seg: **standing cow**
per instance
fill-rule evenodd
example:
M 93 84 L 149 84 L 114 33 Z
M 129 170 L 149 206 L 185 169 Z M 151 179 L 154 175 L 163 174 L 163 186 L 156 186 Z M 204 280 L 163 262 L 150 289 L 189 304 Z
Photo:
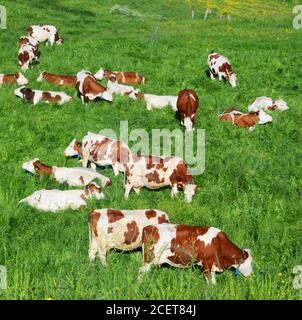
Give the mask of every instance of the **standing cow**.
M 142 241 L 143 243 L 143 254 L 144 264 L 140 269 L 140 280 L 144 273 L 150 270 L 153 265 L 161 265 L 166 263 L 174 267 L 186 268 L 195 264 L 202 267 L 205 278 L 216 285 L 215 272 L 221 272 L 228 268 L 235 268 L 237 272 L 246 277 L 252 275 L 252 257 L 249 249 L 242 250 L 230 241 L 224 232 L 214 227 L 207 227 L 193 226 L 181 224 L 169 224 L 167 223 L 155 226 L 148 226 L 144 228 Z
M 177 109 L 179 113 L 181 124 L 185 127 L 187 131 L 192 131 L 195 124 L 198 106 L 199 106 L 199 99 L 197 95 L 194 90 L 190 89 L 186 89 L 179 92 L 177 102 Z
M 28 26 L 27 31 L 29 36 L 35 39 L 39 42 L 46 42 L 46 45 L 51 44 L 49 45 L 57 44 L 55 45 L 60 45 L 63 43 L 63 39 L 59 34 L 56 27 L 52 25 L 33 25 L 29 27 Z
M 225 57 L 216 52 L 212 52 L 208 57 L 208 64 L 210 75 L 212 80 L 214 80 L 217 75 L 220 81 L 223 79 L 229 82 L 234 89 L 237 85 L 237 78 L 236 74 L 232 71 L 232 68 L 229 60 Z

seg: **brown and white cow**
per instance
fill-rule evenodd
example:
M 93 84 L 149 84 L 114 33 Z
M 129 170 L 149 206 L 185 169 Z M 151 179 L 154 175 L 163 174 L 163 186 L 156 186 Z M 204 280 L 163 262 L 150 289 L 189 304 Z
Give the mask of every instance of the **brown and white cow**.
M 38 51 L 32 46 L 27 44 L 20 47 L 18 54 L 18 61 L 19 65 L 23 71 L 25 71 L 32 65 L 34 61 L 38 60 Z
M 97 209 L 89 213 L 90 246 L 89 249 L 89 259 L 92 263 L 95 259 L 97 253 L 102 264 L 106 266 L 106 254 L 110 249 L 129 250 L 133 250 L 142 246 L 142 234 L 143 228 L 149 225 L 156 225 L 169 222 L 168 216 L 165 212 L 155 209 L 133 210 Z
M 264 124 L 272 122 L 272 117 L 261 110 L 259 111 L 246 114 L 239 111 L 234 108 L 230 108 L 223 113 L 219 115 L 219 117 L 220 121 L 225 122 L 230 122 L 234 125 L 241 128 L 247 128 L 251 131 L 254 130 L 256 125 L 259 124 Z
M 197 95 L 194 90 L 190 89 L 184 89 L 186 90 L 181 90 L 178 95 L 177 104 L 177 109 L 179 113 L 181 124 L 185 127 L 187 131 L 192 131 L 194 128 L 195 123 L 197 114 L 197 110 L 199 105 L 199 99 Z
M 115 175 L 125 171 L 125 166 L 129 160 L 131 152 L 128 146 L 124 142 L 112 139 L 106 136 L 99 134 L 88 132 L 83 138 L 81 143 L 82 163 L 83 167 L 87 167 L 89 161 L 90 162 L 99 166 L 112 166 Z
M 139 279 L 142 279 L 143 274 L 151 269 L 153 265 L 161 265 L 166 263 L 174 267 L 178 267 L 182 268 L 189 267 L 195 264 L 203 268 L 204 275 L 207 281 L 209 280 L 216 285 L 215 272 L 223 272 L 224 269 L 235 268 L 237 274 L 241 274 L 246 277 L 252 275 L 252 260 L 251 251 L 248 249 L 241 250 L 235 244 L 230 241 L 225 233 L 219 229 L 212 227 L 195 226 L 180 224 L 170 224 L 168 223 L 155 226 L 148 226 L 144 228 L 142 241 L 143 243 L 143 254 L 144 264 L 140 269 Z
M 118 71 L 104 70 L 102 67 L 95 75 L 95 79 L 101 80 L 104 78 L 108 79 L 106 80 L 117 81 L 118 83 L 125 84 L 145 84 L 146 81 L 144 76 L 143 76 L 136 72 L 122 72 Z
M 50 83 L 55 85 L 66 86 L 75 86 L 76 81 L 76 77 L 74 76 L 70 76 L 55 74 L 49 73 L 45 71 L 44 71 L 42 72 L 41 72 L 37 79 L 37 82 L 41 82 L 44 80 Z
M 56 27 L 52 25 L 33 25 L 27 28 L 28 35 L 32 37 L 38 41 L 39 42 L 46 42 L 46 45 L 51 44 L 49 45 L 57 44 L 55 45 L 60 45 L 63 43 L 63 39 L 59 34 Z
M 187 202 L 191 202 L 192 198 L 196 191 L 197 186 L 193 182 L 193 178 L 186 163 L 180 157 L 161 157 L 149 155 L 150 156 L 142 156 L 131 154 L 129 161 L 126 166 L 125 177 L 125 198 L 128 199 L 130 191 L 133 189 L 138 195 L 141 188 L 144 187 L 155 190 L 163 187 L 170 186 L 171 188 L 171 196 L 173 197 L 177 195 L 180 189 L 184 190 L 185 199 Z
M 102 99 L 107 101 L 112 102 L 113 99 L 112 94 L 107 88 L 98 83 L 96 79 L 91 72 L 83 70 L 79 72 L 78 72 L 76 76 L 76 86 L 78 93 L 80 96 L 83 104 L 86 103 L 86 105 L 89 100 L 95 100 L 99 99 L 102 100 Z
M 20 98 L 26 101 L 35 105 L 41 101 L 45 102 L 46 103 L 51 103 L 51 102 L 55 103 L 59 105 L 63 105 L 66 102 L 70 102 L 73 98 L 65 93 L 66 92 L 45 91 L 37 90 L 33 90 L 29 88 L 24 87 L 20 87 L 14 91 L 15 95 Z
M 17 84 L 21 86 L 24 85 L 28 84 L 28 81 L 21 72 L 17 72 L 13 74 L 0 74 L 0 86 L 3 84 Z
M 19 43 L 19 47 L 21 47 L 25 45 L 29 45 L 31 46 L 38 51 L 39 47 L 39 42 L 35 39 L 33 37 L 27 36 L 22 36 L 21 38 L 20 36 L 18 43 Z
M 208 64 L 210 75 L 212 80 L 214 80 L 217 75 L 220 81 L 223 79 L 229 82 L 232 87 L 236 87 L 237 78 L 236 74 L 232 71 L 232 68 L 230 62 L 227 58 L 220 54 L 216 52 L 212 52 L 208 57 Z

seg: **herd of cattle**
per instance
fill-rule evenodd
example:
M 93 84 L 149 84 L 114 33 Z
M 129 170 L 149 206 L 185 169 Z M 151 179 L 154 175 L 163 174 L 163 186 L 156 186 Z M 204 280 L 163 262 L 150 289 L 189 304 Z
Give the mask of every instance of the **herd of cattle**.
M 89 224 L 90 236 L 89 259 L 93 262 L 97 254 L 102 264 L 106 264 L 106 252 L 114 248 L 122 250 L 132 250 L 142 246 L 144 263 L 139 272 L 139 278 L 153 266 L 166 263 L 176 267 L 187 267 L 194 263 L 202 267 L 206 279 L 216 284 L 215 273 L 234 268 L 236 274 L 247 276 L 252 275 L 252 257 L 249 249 L 240 249 L 230 241 L 224 232 L 214 227 L 202 227 L 171 223 L 166 213 L 156 209 L 133 210 L 97 209 L 89 213 Z M 103 189 L 111 185 L 111 180 L 96 171 L 96 166 L 111 166 L 116 176 L 121 172 L 125 175 L 124 195 L 127 200 L 132 189 L 139 195 L 141 187 L 157 189 L 169 186 L 173 198 L 183 189 L 185 201 L 190 202 L 198 189 L 185 161 L 177 157 L 162 157 L 150 155 L 140 155 L 132 153 L 128 145 L 121 141 L 115 140 L 97 133 L 88 132 L 80 141 L 73 139 L 64 152 L 65 157 L 78 157 L 82 163 L 82 167 L 61 167 L 46 165 L 37 158 L 23 163 L 23 169 L 33 174 L 49 176 L 59 183 L 65 183 L 73 187 L 83 187 L 75 190 L 42 189 L 19 201 L 26 203 L 39 210 L 55 212 L 69 208 L 75 210 L 84 208 L 88 200 L 94 197 L 99 200 L 104 199 Z M 101 69 L 93 75 L 90 71 L 83 70 L 74 75 L 62 75 L 43 72 L 37 78 L 37 82 L 46 81 L 54 85 L 75 87 L 83 104 L 97 100 L 113 101 L 114 94 L 126 96 L 132 99 L 144 99 L 148 110 L 169 106 L 178 113 L 181 124 L 189 131 L 194 129 L 199 103 L 199 99 L 195 91 L 191 89 L 181 90 L 177 96 L 163 96 L 142 93 L 140 89 L 132 87 L 146 83 L 145 77 L 135 72 L 117 72 Z M 259 97 L 249 106 L 247 115 L 232 107 L 219 115 L 219 120 L 230 122 L 234 125 L 252 130 L 256 125 L 271 122 L 272 118 L 266 111 L 278 110 L 283 111 L 288 109 L 286 102 L 265 97 Z M 55 26 L 32 26 L 27 29 L 29 35 L 19 38 L 20 48 L 18 58 L 21 69 L 25 71 L 39 59 L 39 43 L 44 42 L 51 45 L 64 43 Z M 0 85 L 4 83 L 21 85 L 15 91 L 15 95 L 35 105 L 41 101 L 48 103 L 53 102 L 61 105 L 72 100 L 72 97 L 63 92 L 34 90 L 25 87 L 28 81 L 21 72 L 13 74 L 0 74 Z M 236 87 L 236 76 L 228 59 L 213 51 L 208 57 L 210 78 L 228 81 L 232 87 Z M 98 80 L 107 79 L 107 87 L 103 86 Z

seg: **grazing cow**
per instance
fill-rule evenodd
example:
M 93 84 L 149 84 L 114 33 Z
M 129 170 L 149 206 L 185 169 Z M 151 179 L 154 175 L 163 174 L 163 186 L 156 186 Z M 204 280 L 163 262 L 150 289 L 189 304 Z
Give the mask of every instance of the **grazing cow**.
M 46 45 L 51 44 L 49 45 L 57 44 L 55 45 L 60 45 L 63 43 L 63 39 L 59 34 L 56 27 L 51 25 L 33 25 L 29 27 L 28 26 L 27 31 L 29 36 L 35 39 L 39 42 L 46 42 Z
M 18 59 L 19 65 L 23 71 L 25 71 L 32 65 L 34 61 L 38 60 L 38 53 L 36 49 L 33 46 L 29 45 L 23 45 L 19 50 L 18 55 Z
M 54 177 L 55 181 L 59 183 L 66 183 L 70 186 L 85 186 L 91 183 L 92 181 L 97 180 L 101 181 L 101 186 L 104 187 L 110 186 L 112 183 L 110 179 L 94 170 L 88 168 L 76 167 L 70 167 L 72 168 L 64 167 L 51 166 L 41 163 L 39 159 L 36 158 L 27 162 L 23 163 L 22 168 L 27 171 L 33 174 L 43 175 L 44 174 Z
M 3 84 L 17 84 L 21 86 L 24 85 L 28 84 L 28 81 L 21 72 L 17 72 L 13 74 L 0 74 L 0 86 Z
M 189 171 L 187 164 L 181 159 L 177 157 L 161 157 L 149 155 L 150 156 L 141 156 L 132 154 L 126 166 L 125 177 L 125 197 L 127 200 L 132 187 L 137 194 L 139 194 L 141 188 L 145 187 L 149 189 L 158 189 L 167 186 L 171 186 L 171 196 L 173 197 L 177 195 L 180 189 L 184 190 L 185 199 L 187 202 L 191 202 L 192 198 L 196 191 L 197 186 L 193 182 L 193 178 Z
M 48 103 L 53 102 L 59 104 L 57 105 L 62 105 L 67 102 L 68 102 L 74 99 L 73 98 L 65 93 L 63 92 L 48 91 L 32 90 L 30 88 L 20 87 L 14 91 L 16 96 L 22 99 L 35 105 L 41 101 Z
M 144 100 L 146 101 L 147 105 L 146 104 L 147 110 L 151 111 L 153 107 L 154 108 L 157 109 L 161 109 L 165 107 L 170 105 L 174 111 L 177 111 L 177 102 L 178 96 L 162 96 L 151 94 L 143 94 Z
M 99 200 L 104 199 L 105 196 L 98 185 L 93 183 L 86 186 L 84 190 L 67 190 L 49 189 L 51 190 L 43 189 L 35 192 L 31 195 L 21 200 L 20 203 L 27 203 L 31 206 L 39 210 L 43 211 L 47 211 L 56 212 L 61 210 L 70 209 L 76 210 L 82 208 L 86 207 L 86 201 L 94 197 Z
M 239 111 L 234 108 L 232 108 L 227 110 L 223 113 L 219 115 L 219 117 L 220 121 L 225 122 L 230 122 L 234 125 L 238 127 L 245 128 L 249 128 L 250 131 L 254 130 L 256 125 L 259 124 L 264 124 L 272 122 L 272 117 L 261 110 L 259 111 L 246 114 Z
M 63 86 L 75 86 L 76 81 L 76 77 L 74 76 L 69 76 L 54 74 L 53 74 L 45 71 L 41 72 L 37 79 L 37 82 L 41 82 L 44 80 L 52 84 Z
M 39 46 L 39 42 L 35 39 L 33 37 L 27 36 L 23 36 L 19 38 L 19 47 L 21 47 L 25 45 L 29 45 L 31 46 L 38 51 Z
M 287 104 L 284 100 L 280 99 L 281 100 L 274 100 L 268 97 L 258 97 L 253 103 L 248 106 L 248 111 L 251 112 L 256 112 L 261 110 L 266 111 L 270 111 L 277 110 L 284 111 L 289 109 L 289 108 Z
M 87 167 L 89 161 L 99 166 L 106 166 L 110 165 L 113 169 L 116 176 L 121 172 L 124 172 L 125 168 L 125 165 L 128 161 L 131 152 L 128 146 L 124 142 L 112 139 L 108 137 L 98 134 L 88 132 L 83 138 L 81 147 L 82 159 L 82 163 L 83 167 Z
M 78 72 L 76 76 L 76 86 L 78 93 L 80 96 L 83 104 L 88 102 L 89 100 L 93 100 L 102 99 L 107 101 L 112 102 L 113 98 L 112 97 L 112 93 L 105 87 L 98 83 L 96 79 L 93 75 L 93 74 L 88 71 L 83 70 L 79 72 Z
M 142 94 L 139 89 L 134 89 L 134 87 L 132 86 L 128 86 L 117 83 L 110 80 L 108 80 L 107 87 L 109 91 L 113 94 L 126 95 L 130 98 L 135 100 L 142 97 Z
M 236 81 L 237 83 L 237 78 L 236 74 L 232 71 L 232 68 L 229 60 L 225 57 L 215 52 L 212 52 L 208 57 L 208 63 L 210 75 L 212 80 L 214 80 L 217 75 L 220 81 L 223 79 L 229 82 L 232 87 L 234 88 L 237 86 Z
M 199 106 L 199 99 L 197 95 L 194 90 L 190 89 L 186 89 L 179 92 L 177 102 L 177 109 L 179 113 L 180 117 L 181 123 L 186 129 L 188 131 L 192 131 L 195 124 L 198 106 Z
M 155 225 L 165 223 L 169 223 L 169 219 L 166 213 L 156 209 L 134 210 L 97 209 L 89 212 L 89 226 L 90 236 L 89 259 L 92 263 L 94 261 L 97 253 L 98 253 L 100 260 L 103 265 L 106 265 L 106 253 L 113 248 L 121 250 L 132 250 L 142 246 L 142 232 L 144 227 L 150 225 Z
M 181 224 L 172 224 L 166 223 L 155 226 L 148 226 L 144 228 L 142 237 L 144 265 L 140 269 L 140 280 L 145 272 L 149 271 L 152 265 L 161 265 L 166 263 L 174 267 L 179 267 L 183 268 L 192 266 L 192 263 L 202 267 L 206 279 L 216 285 L 215 272 L 223 272 L 224 269 L 235 268 L 237 274 L 241 274 L 246 277 L 252 275 L 252 260 L 251 251 L 247 249 L 242 250 L 230 241 L 225 233 L 217 228 L 211 227 L 193 226 Z
M 95 79 L 101 80 L 105 78 L 108 80 L 117 81 L 118 83 L 125 84 L 145 84 L 146 81 L 144 77 L 136 72 L 122 72 L 116 71 L 104 70 L 102 67 L 95 75 Z

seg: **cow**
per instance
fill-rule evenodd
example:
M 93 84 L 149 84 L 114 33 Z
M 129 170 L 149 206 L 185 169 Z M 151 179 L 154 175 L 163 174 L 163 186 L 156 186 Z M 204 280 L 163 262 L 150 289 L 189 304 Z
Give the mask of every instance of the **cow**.
M 212 52 L 208 57 L 208 64 L 210 76 L 213 81 L 217 75 L 219 79 L 219 81 L 223 80 L 228 81 L 234 89 L 237 85 L 237 78 L 236 74 L 232 71 L 232 68 L 230 62 L 227 58 L 220 54 L 216 52 Z
M 54 178 L 56 182 L 61 183 L 66 183 L 70 186 L 85 186 L 89 184 L 94 180 L 98 180 L 101 182 L 101 186 L 104 187 L 110 186 L 112 183 L 110 179 L 94 170 L 88 168 L 76 167 L 64 167 L 50 166 L 43 163 L 37 158 L 36 158 L 22 164 L 22 168 L 27 171 L 35 175 L 39 175 L 40 176 L 44 174 Z
M 27 31 L 29 36 L 35 39 L 39 42 L 46 42 L 46 45 L 50 44 L 51 45 L 55 45 L 53 44 L 59 45 L 63 44 L 63 39 L 59 34 L 56 27 L 52 25 L 33 25 L 29 27 L 28 27 L 26 31 Z
M 81 144 L 82 163 L 83 167 L 87 167 L 88 162 L 94 163 L 95 165 L 102 166 L 112 166 L 115 176 L 117 176 L 120 172 L 124 172 L 125 168 L 125 165 L 128 161 L 131 152 L 128 146 L 124 142 L 112 139 L 106 136 L 99 134 L 88 132 L 83 138 Z
M 241 128 L 247 128 L 251 131 L 254 130 L 256 125 L 258 124 L 262 124 L 271 123 L 272 121 L 272 117 L 263 111 L 261 110 L 259 111 L 246 114 L 239 111 L 234 108 L 230 108 L 221 114 L 219 116 L 220 121 L 225 122 L 230 122 L 234 125 Z
M 41 211 L 47 211 L 56 212 L 61 210 L 70 209 L 76 210 L 86 207 L 86 201 L 94 197 L 99 200 L 104 199 L 104 195 L 101 188 L 95 183 L 90 183 L 92 184 L 87 185 L 84 190 L 69 190 L 47 189 L 38 190 L 31 195 L 21 200 L 19 203 L 26 203 L 35 208 Z
M 134 87 L 133 86 L 129 86 L 117 83 L 110 80 L 108 80 L 107 85 L 108 90 L 113 94 L 118 94 L 124 96 L 128 96 L 132 99 L 135 100 L 142 97 L 142 94 L 139 89 L 134 89 Z
M 0 74 L 0 86 L 3 84 L 17 84 L 21 86 L 28 84 L 28 80 L 21 72 L 17 72 L 13 74 Z
M 18 63 L 22 70 L 24 71 L 28 70 L 29 67 L 32 66 L 33 63 L 38 60 L 38 52 L 33 46 L 26 44 L 28 45 L 24 45 L 19 49 L 18 56 Z
M 76 82 L 76 77 L 74 76 L 70 76 L 55 74 L 49 73 L 45 71 L 41 72 L 36 81 L 38 82 L 42 82 L 44 80 L 52 84 L 62 86 L 75 86 Z
M 180 157 L 161 157 L 150 155 L 146 156 L 131 154 L 128 163 L 126 164 L 125 177 L 125 199 L 128 199 L 130 192 L 133 188 L 136 194 L 139 194 L 142 187 L 155 190 L 163 187 L 170 186 L 171 188 L 171 197 L 175 197 L 178 193 L 180 189 L 184 189 L 185 201 L 190 203 L 198 187 L 193 182 L 193 178 L 186 163 Z
M 151 94 L 143 94 L 144 99 L 146 102 L 146 104 L 147 110 L 151 111 L 153 109 L 151 108 L 157 109 L 161 109 L 165 107 L 170 105 L 172 107 L 173 111 L 177 111 L 177 102 L 178 96 L 163 96 Z
M 83 70 L 79 72 L 78 72 L 76 76 L 76 86 L 78 93 L 78 94 L 81 98 L 83 104 L 87 104 L 89 100 L 93 100 L 102 99 L 107 101 L 112 102 L 113 99 L 112 94 L 107 88 L 98 83 L 96 79 L 91 72 Z
M 225 233 L 219 229 L 213 227 L 195 226 L 180 224 L 172 224 L 166 223 L 164 224 L 146 226 L 143 230 L 142 242 L 143 256 L 144 263 L 139 272 L 139 279 L 142 280 L 144 273 L 149 271 L 153 265 L 161 265 L 166 263 L 174 267 L 178 267 L 182 268 L 189 267 L 195 264 L 203 268 L 203 273 L 207 281 L 216 284 L 215 273 L 228 269 L 235 268 L 237 274 L 241 274 L 246 277 L 253 275 L 251 250 L 247 249 L 241 250 L 235 244 L 230 241 Z
M 26 88 L 23 86 L 14 91 L 15 95 L 20 98 L 25 100 L 27 102 L 31 103 L 35 105 L 41 101 L 46 102 L 44 103 L 49 103 L 53 102 L 59 105 L 63 105 L 63 104 L 72 100 L 73 100 L 73 98 L 65 93 L 66 92 L 45 91 L 37 90 L 33 90 L 29 88 Z
M 109 209 L 97 209 L 90 212 L 88 220 L 89 222 L 90 244 L 89 249 L 89 259 L 92 263 L 95 259 L 97 253 L 102 264 L 106 266 L 106 254 L 110 249 L 129 250 L 133 250 L 142 246 L 142 232 L 144 227 L 150 225 L 155 225 L 169 222 L 168 216 L 165 212 L 155 209 L 133 210 L 123 210 Z
M 108 80 L 116 81 L 121 84 L 145 84 L 146 80 L 143 76 L 136 72 L 124 72 L 107 70 L 102 68 L 101 69 L 100 68 L 96 74 L 95 72 L 95 78 L 99 80 L 101 80 L 105 78 Z
M 264 97 L 259 97 L 252 103 L 248 106 L 248 111 L 251 112 L 256 112 L 261 110 L 266 111 L 271 111 L 275 110 L 284 111 L 289 109 L 288 105 L 287 104 L 284 100 L 280 99 L 278 100 L 274 100 L 268 97 L 262 96 Z
M 38 51 L 39 47 L 39 42 L 35 39 L 33 37 L 27 36 L 22 36 L 21 38 L 20 36 L 18 43 L 20 48 L 21 47 L 25 45 L 29 45 L 31 46 Z
M 177 109 L 179 113 L 181 124 L 183 126 L 186 128 L 186 131 L 190 131 L 194 130 L 195 120 L 196 122 L 197 111 L 199 104 L 199 99 L 197 95 L 194 90 L 190 89 L 184 89 L 186 90 L 181 90 L 178 95 L 177 104 Z

